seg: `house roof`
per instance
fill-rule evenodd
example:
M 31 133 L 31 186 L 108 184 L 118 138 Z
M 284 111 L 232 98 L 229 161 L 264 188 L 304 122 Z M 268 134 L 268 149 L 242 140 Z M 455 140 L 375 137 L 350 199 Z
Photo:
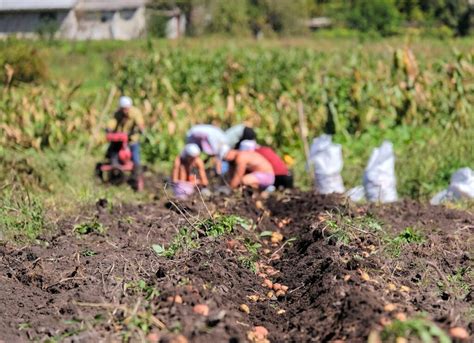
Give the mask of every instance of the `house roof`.
M 133 8 L 137 8 L 146 5 L 150 0 L 78 0 L 77 10 L 93 11 L 106 10 L 116 10 Z
M 114 10 L 137 8 L 146 5 L 150 0 L 0 0 L 0 12 L 11 11 L 30 11 L 47 10 L 70 9 L 75 8 L 79 10 L 89 11 Z
M 64 9 L 70 9 L 74 7 L 79 0 L 0 0 L 0 12 L 5 11 L 22 11 L 41 10 Z

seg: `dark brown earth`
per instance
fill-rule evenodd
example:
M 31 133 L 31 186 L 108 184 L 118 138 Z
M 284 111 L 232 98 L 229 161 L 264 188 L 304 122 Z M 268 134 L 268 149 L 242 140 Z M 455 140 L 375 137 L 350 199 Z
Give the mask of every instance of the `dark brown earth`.
M 194 342 L 246 342 L 253 326 L 263 326 L 269 330 L 268 339 L 273 342 L 323 342 L 339 340 L 350 342 L 366 341 L 371 331 L 380 331 L 393 318 L 411 317 L 421 312 L 444 329 L 459 326 L 465 328 L 472 337 L 472 258 L 474 217 L 471 213 L 430 206 L 411 201 L 385 206 L 368 205 L 356 207 L 340 198 L 296 192 L 290 194 L 277 194 L 267 200 L 254 200 L 249 194 L 206 201 L 196 199 L 176 206 L 160 201 L 143 205 L 112 205 L 102 201 L 79 216 L 59 221 L 56 230 L 40 239 L 40 244 L 30 246 L 0 245 L 0 341 L 13 342 L 50 339 L 76 342 L 133 341 L 183 342 L 181 335 Z M 249 231 L 239 226 L 228 236 L 199 238 L 199 247 L 181 252 L 173 258 L 158 257 L 150 247 L 154 244 L 168 245 L 181 227 L 190 227 L 199 218 L 207 218 L 214 213 L 235 214 L 252 220 L 255 226 Z M 394 236 L 411 226 L 423 234 L 424 243 L 405 245 L 398 258 L 388 254 L 382 236 Z M 242 265 L 242 256 L 249 255 L 244 246 L 245 240 L 262 243 L 256 273 Z M 95 220 L 108 229 L 105 234 L 92 233 L 79 235 L 73 231 L 74 225 Z M 262 286 L 264 278 L 288 286 L 288 291 L 279 297 L 267 293 L 271 290 Z M 148 301 L 145 292 L 128 285 L 141 280 L 161 293 Z M 272 244 L 268 237 L 258 236 L 263 231 L 282 232 L 284 239 Z M 344 243 L 333 234 L 334 227 L 344 228 L 351 241 Z M 206 303 L 210 311 L 208 317 L 193 313 L 193 306 Z M 371 218 L 381 226 L 380 232 L 376 230 L 363 218 Z M 459 270 L 467 270 L 461 282 L 454 278 Z M 239 310 L 240 304 L 249 305 L 249 315 Z M 387 311 L 386 304 L 395 304 L 395 309 Z

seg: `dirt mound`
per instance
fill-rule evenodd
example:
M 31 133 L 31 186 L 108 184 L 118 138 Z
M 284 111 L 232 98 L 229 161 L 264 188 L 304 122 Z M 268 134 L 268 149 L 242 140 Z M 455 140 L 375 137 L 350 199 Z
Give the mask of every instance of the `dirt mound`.
M 103 201 L 77 218 L 61 221 L 54 235 L 42 237 L 39 245 L 24 247 L 0 245 L 0 306 L 6 311 L 0 311 L 0 337 L 6 341 L 53 338 L 74 341 L 96 341 L 100 339 L 138 340 L 179 342 L 184 337 L 194 342 L 222 341 L 239 342 L 250 340 L 263 342 L 266 337 L 255 338 L 253 327 L 262 326 L 269 330 L 268 339 L 273 342 L 286 341 L 294 342 L 343 340 L 354 342 L 366 340 L 370 332 L 383 332 L 397 318 L 405 320 L 422 311 L 444 329 L 455 326 L 466 327 L 472 336 L 468 315 L 472 302 L 472 258 L 468 252 L 472 248 L 473 214 L 407 202 L 392 205 L 356 207 L 337 197 L 296 192 L 275 195 L 267 200 L 254 200 L 249 193 L 227 199 L 216 197 L 205 203 L 200 199 L 183 203 L 159 202 L 142 205 L 113 205 Z

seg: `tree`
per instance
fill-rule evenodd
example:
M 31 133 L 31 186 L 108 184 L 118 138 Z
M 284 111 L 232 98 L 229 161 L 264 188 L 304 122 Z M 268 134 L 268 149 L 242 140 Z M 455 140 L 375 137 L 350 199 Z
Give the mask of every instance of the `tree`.
M 349 26 L 358 30 L 365 32 L 376 31 L 383 35 L 389 35 L 395 33 L 400 24 L 400 14 L 393 0 L 353 0 L 353 5 L 347 16 L 347 21 Z

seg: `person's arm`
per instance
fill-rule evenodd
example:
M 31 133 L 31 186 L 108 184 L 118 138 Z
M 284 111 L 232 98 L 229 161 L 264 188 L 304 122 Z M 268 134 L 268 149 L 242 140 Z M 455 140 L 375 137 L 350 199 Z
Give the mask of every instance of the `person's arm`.
M 198 160 L 197 158 L 196 164 L 198 169 L 199 175 L 199 179 L 201 183 L 202 186 L 207 187 L 209 182 L 208 181 L 206 173 L 205 168 L 204 162 L 199 158 Z
M 145 129 L 145 122 L 142 114 L 140 110 L 137 109 L 137 112 L 135 120 L 136 120 L 136 125 L 141 133 L 143 133 Z
M 230 182 L 230 187 L 233 188 L 237 188 L 241 183 L 242 178 L 245 174 L 247 163 L 246 161 L 243 161 L 237 157 L 235 165 L 235 170 L 232 178 Z
M 181 164 L 181 160 L 179 155 L 175 160 L 174 163 L 172 174 L 172 182 L 176 182 L 180 181 L 179 179 L 179 175 Z
M 214 156 L 215 162 L 215 167 L 217 175 L 221 175 L 222 173 L 222 162 L 219 158 L 215 157 Z

